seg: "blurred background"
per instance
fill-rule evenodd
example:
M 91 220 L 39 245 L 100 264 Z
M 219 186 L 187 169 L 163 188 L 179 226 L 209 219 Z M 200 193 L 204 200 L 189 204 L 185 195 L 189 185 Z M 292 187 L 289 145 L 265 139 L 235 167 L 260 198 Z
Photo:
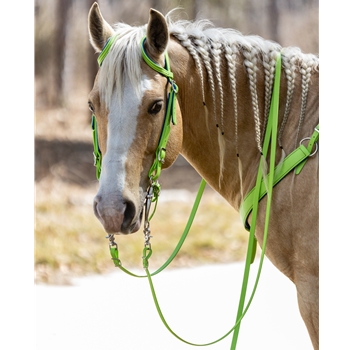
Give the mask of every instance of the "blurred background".
M 68 284 L 71 277 L 95 273 L 105 273 L 113 268 L 104 231 L 92 212 L 92 201 L 98 187 L 93 162 L 90 121 L 91 117 L 87 107 L 87 98 L 97 71 L 97 56 L 89 42 L 87 24 L 88 12 L 94 0 L 36 0 L 35 5 L 35 182 L 35 267 L 37 283 Z M 303 51 L 317 54 L 319 50 L 318 0 L 144 0 L 100 0 L 99 4 L 104 17 L 111 25 L 120 21 L 134 25 L 141 25 L 147 22 L 150 7 L 165 13 L 176 7 L 183 8 L 177 15 L 190 20 L 197 18 L 209 18 L 216 26 L 235 28 L 245 34 L 255 34 L 278 42 L 283 46 L 299 46 Z M 222 198 L 209 188 L 205 193 L 192 230 L 183 248 L 172 266 L 192 266 L 200 264 L 230 262 L 244 259 L 247 236 L 237 214 Z M 157 212 L 151 224 L 153 254 L 151 264 L 152 269 L 161 265 L 171 253 L 185 225 L 201 178 L 180 155 L 174 166 L 163 172 L 161 177 L 162 191 Z M 127 267 L 140 267 L 143 243 L 142 231 L 128 237 L 117 237 L 121 253 L 121 259 Z

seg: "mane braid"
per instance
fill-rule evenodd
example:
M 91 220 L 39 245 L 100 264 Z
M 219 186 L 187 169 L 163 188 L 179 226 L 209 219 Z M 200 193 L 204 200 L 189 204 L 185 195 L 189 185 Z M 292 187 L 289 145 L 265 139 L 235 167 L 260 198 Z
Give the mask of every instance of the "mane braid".
M 252 100 L 253 113 L 254 115 L 255 128 L 257 147 L 260 153 L 262 154 L 261 130 L 260 121 L 260 114 L 258 101 L 257 88 L 257 53 L 255 48 L 253 46 L 249 47 L 243 47 L 243 54 L 245 58 L 244 63 L 246 67 L 248 74 L 250 88 Z
M 236 65 L 237 47 L 233 45 L 225 45 L 225 57 L 227 61 L 228 65 L 228 69 L 231 86 L 231 90 L 233 98 L 234 106 L 234 119 L 235 137 L 235 141 L 236 151 L 237 155 L 239 155 L 238 144 L 238 102 L 236 86 Z
M 310 55 L 304 55 L 306 56 L 306 60 L 301 61 L 300 74 L 301 72 L 302 78 L 302 99 L 300 116 L 297 134 L 296 138 L 295 147 L 296 147 L 299 140 L 299 136 L 305 116 L 306 110 L 307 97 L 309 88 L 309 84 L 311 77 L 311 73 L 313 65 L 313 57 Z
M 283 132 L 287 122 L 289 116 L 291 104 L 292 102 L 295 83 L 295 78 L 296 64 L 295 66 L 296 56 L 283 55 L 289 50 L 287 49 L 283 49 L 282 52 L 284 59 L 284 63 L 285 73 L 287 81 L 287 92 L 285 110 L 284 114 L 278 135 L 278 143 L 281 149 L 283 149 L 282 144 L 282 140 Z
M 181 29 L 183 30 L 176 33 L 176 37 L 180 42 L 183 47 L 186 48 L 193 58 L 195 62 L 196 67 L 198 70 L 200 76 L 201 88 L 202 96 L 204 104 L 205 102 L 204 82 L 202 66 L 199 56 L 194 48 L 192 43 L 187 33 L 186 33 L 184 28 Z M 174 35 L 175 37 L 175 33 L 171 33 Z
M 211 61 L 209 53 L 210 51 L 209 47 L 206 42 L 202 41 L 198 38 L 196 40 L 197 46 L 198 44 L 197 48 L 203 60 L 203 62 L 207 72 L 210 89 L 213 101 L 214 117 L 216 121 L 216 106 L 215 87 L 214 76 L 211 64 Z

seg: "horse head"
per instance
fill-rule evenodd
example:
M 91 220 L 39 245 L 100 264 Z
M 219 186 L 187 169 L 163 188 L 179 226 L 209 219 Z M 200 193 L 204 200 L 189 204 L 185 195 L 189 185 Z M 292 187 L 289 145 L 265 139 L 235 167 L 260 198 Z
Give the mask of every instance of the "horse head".
M 129 234 L 139 230 L 141 223 L 144 202 L 148 186 L 150 185 L 150 169 L 156 157 L 156 152 L 163 127 L 169 92 L 172 88 L 169 79 L 150 67 L 142 58 L 141 42 L 148 57 L 160 67 L 164 67 L 169 35 L 165 18 L 157 11 L 151 9 L 148 25 L 140 27 L 131 27 L 125 24 L 117 24 L 113 29 L 104 19 L 96 2 L 90 10 L 88 19 L 90 40 L 96 52 L 101 53 L 110 39 L 114 39 L 107 54 L 100 63 L 100 68 L 89 96 L 89 107 L 97 120 L 98 141 L 102 156 L 102 162 L 99 189 L 94 199 L 94 212 L 108 234 Z M 182 148 L 182 121 L 180 108 L 175 98 L 177 125 L 171 125 L 171 131 L 166 147 L 166 154 L 161 168 L 168 168 L 175 160 Z

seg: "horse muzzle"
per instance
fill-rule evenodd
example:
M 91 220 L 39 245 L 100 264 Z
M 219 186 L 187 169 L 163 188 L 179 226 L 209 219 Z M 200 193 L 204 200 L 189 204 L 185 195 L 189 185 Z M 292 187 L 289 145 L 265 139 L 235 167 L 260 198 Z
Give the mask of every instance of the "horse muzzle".
M 93 206 L 95 215 L 99 220 L 108 234 L 128 234 L 133 233 L 139 230 L 141 225 L 142 217 L 142 207 L 138 208 L 132 201 L 124 199 L 124 200 L 116 202 L 114 201 L 106 201 L 102 196 L 98 195 L 94 198 Z

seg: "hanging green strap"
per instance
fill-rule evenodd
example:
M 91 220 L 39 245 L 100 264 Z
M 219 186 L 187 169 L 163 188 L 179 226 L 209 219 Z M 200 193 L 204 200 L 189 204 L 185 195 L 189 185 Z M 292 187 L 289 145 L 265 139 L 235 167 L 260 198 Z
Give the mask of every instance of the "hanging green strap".
M 276 65 L 273 92 L 272 97 L 268 121 L 265 134 L 263 148 L 263 156 L 266 160 L 270 144 L 271 142 L 270 153 L 270 172 L 271 176 L 268 180 L 268 188 L 266 189 L 268 194 L 265 217 L 265 223 L 263 240 L 266 246 L 267 240 L 271 206 L 273 186 L 274 171 L 274 167 L 276 155 L 279 102 L 280 79 L 281 71 L 281 54 L 279 54 L 276 60 Z M 253 253 L 255 254 L 256 241 L 255 234 L 256 225 L 258 214 L 258 208 L 260 188 L 264 183 L 262 180 L 262 165 L 263 159 L 261 159 L 256 182 L 256 189 L 254 195 L 252 222 L 250 229 L 250 233 L 246 260 L 241 293 L 236 319 L 236 321 L 241 319 L 243 312 L 244 305 L 251 263 L 253 259 Z M 240 321 L 234 332 L 230 350 L 235 350 L 237 343 L 240 326 Z M 265 251 L 265 245 L 261 255 L 260 267 L 256 279 L 256 284 L 259 279 Z M 255 288 L 253 292 L 255 294 Z
M 190 342 L 182 338 L 175 333 L 167 323 L 159 304 L 151 276 L 155 275 L 149 273 L 148 267 L 148 263 L 144 264 L 146 265 L 145 269 L 150 287 L 154 303 L 157 310 L 159 316 L 167 330 L 178 339 L 183 342 L 190 345 L 200 347 L 212 345 L 219 342 L 224 339 L 234 331 L 239 325 L 241 321 L 247 312 L 251 304 L 256 292 L 261 272 L 263 263 L 264 256 L 266 249 L 267 237 L 264 236 L 262 247 L 262 251 L 259 265 L 257 273 L 257 277 L 253 288 L 251 296 L 244 310 L 241 314 L 237 319 L 235 325 L 227 332 L 222 336 L 216 340 L 211 342 L 199 344 Z M 135 277 L 141 277 L 140 275 Z
M 179 241 L 171 255 L 163 265 L 158 269 L 154 272 L 149 275 L 155 276 L 166 268 L 174 259 L 180 250 L 184 242 L 185 241 L 190 230 L 198 208 L 206 185 L 206 181 L 202 178 L 197 194 L 196 198 L 194 203 L 188 220 L 184 230 L 179 240 Z M 124 272 L 134 277 L 143 278 L 147 277 L 147 275 L 139 275 L 135 274 L 123 267 L 120 259 L 119 258 L 119 252 L 117 246 L 110 246 L 110 252 L 115 266 L 119 268 Z
M 239 330 L 241 321 L 250 306 L 256 291 L 262 268 L 266 248 L 268 228 L 272 195 L 274 169 L 273 165 L 275 161 L 277 133 L 278 112 L 279 98 L 279 87 L 281 63 L 280 55 L 277 60 L 275 81 L 271 106 L 269 119 L 266 131 L 263 148 L 263 156 L 267 156 L 269 146 L 271 140 L 270 163 L 270 174 L 273 174 L 268 181 L 268 200 L 261 257 L 256 279 L 251 296 L 245 308 L 244 305 L 248 283 L 250 268 L 251 263 L 255 254 L 256 246 L 255 231 L 259 198 L 260 188 L 262 185 L 262 161 L 260 164 L 256 184 L 256 189 L 254 197 L 253 216 L 249 240 L 244 273 L 240 299 L 235 324 L 225 335 L 212 342 L 204 344 L 197 344 L 186 341 L 177 335 L 170 327 L 167 323 L 161 310 L 159 305 L 151 276 L 153 276 L 163 270 L 174 258 L 181 247 L 187 235 L 188 231 L 185 231 L 172 255 L 164 265 L 152 275 L 148 269 L 148 259 L 152 253 L 151 248 L 144 248 L 144 266 L 150 287 L 152 295 L 156 308 L 161 319 L 166 328 L 178 339 L 185 343 L 196 346 L 204 346 L 211 345 L 218 342 L 227 337 L 230 333 L 234 331 L 231 347 L 231 350 L 236 348 Z M 117 249 L 111 247 L 111 251 L 112 257 L 117 267 L 121 268 L 123 271 L 136 277 L 146 277 L 136 275 L 131 273 L 122 267 L 117 253 Z M 191 224 L 194 219 L 190 217 Z M 203 179 L 201 185 L 206 182 Z M 191 225 L 187 225 L 189 231 Z

